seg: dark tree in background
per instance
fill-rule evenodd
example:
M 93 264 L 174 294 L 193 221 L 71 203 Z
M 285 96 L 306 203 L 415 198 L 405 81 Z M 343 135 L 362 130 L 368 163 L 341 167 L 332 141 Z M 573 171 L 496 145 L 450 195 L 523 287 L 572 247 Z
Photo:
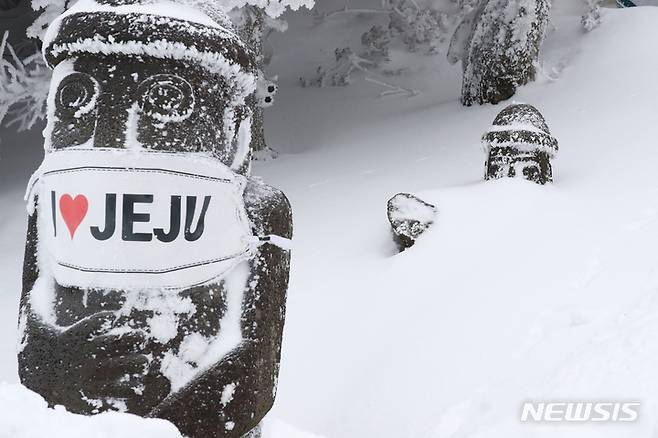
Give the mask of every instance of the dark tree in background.
M 544 38 L 549 18 L 550 0 L 482 0 L 480 4 L 465 18 L 455 32 L 448 55 L 451 62 L 462 61 L 463 72 L 462 103 L 468 107 L 474 104 L 497 103 L 512 97 L 518 87 L 534 80 L 536 73 L 535 63 L 538 57 L 541 44 Z
M 257 6 L 247 5 L 240 9 L 238 18 L 233 18 L 236 22 L 241 37 L 254 53 L 259 76 L 256 92 L 247 99 L 247 104 L 251 111 L 251 150 L 257 159 L 262 158 L 274 157 L 278 154 L 272 149 L 268 147 L 265 137 L 264 120 L 264 109 L 272 105 L 277 86 L 272 82 L 266 79 L 264 69 L 271 56 L 265 49 L 265 41 L 274 29 L 272 25 L 276 23 L 283 23 L 267 16 L 266 11 Z M 285 24 L 280 29 L 285 30 Z
M 243 41 L 254 51 L 258 70 L 262 73 L 263 67 L 263 44 L 264 24 L 265 18 L 262 9 L 251 6 L 245 6 L 242 12 L 243 20 L 240 27 L 240 31 Z M 258 104 L 258 100 L 255 92 L 247 99 L 247 103 L 252 112 L 251 139 L 251 152 L 258 151 L 267 149 L 264 131 L 264 120 L 263 107 Z

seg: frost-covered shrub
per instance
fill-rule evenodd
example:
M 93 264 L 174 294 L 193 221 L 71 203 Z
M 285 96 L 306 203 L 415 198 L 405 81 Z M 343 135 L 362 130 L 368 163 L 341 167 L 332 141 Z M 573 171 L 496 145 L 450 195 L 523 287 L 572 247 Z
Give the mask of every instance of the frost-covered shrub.
M 601 10 L 600 5 L 602 2 L 602 0 L 585 0 L 587 5 L 588 9 L 587 13 L 581 17 L 581 22 L 585 30 L 589 32 L 593 30 L 598 27 L 601 23 Z
M 312 8 L 314 6 L 315 0 L 213 0 L 218 3 L 227 11 L 232 9 L 245 7 L 246 6 L 252 6 L 261 9 L 270 17 L 276 18 L 280 16 L 286 9 L 297 10 L 302 7 Z M 208 1 L 214 1 L 212 0 L 205 0 Z
M 68 1 L 64 0 L 32 0 L 31 5 L 34 10 L 41 12 L 32 25 L 27 30 L 27 36 L 41 40 L 43 39 L 46 30 L 50 23 L 51 23 L 70 6 Z
M 399 38 L 410 52 L 423 51 L 427 53 L 435 53 L 438 49 L 440 43 L 446 40 L 452 27 L 450 16 L 445 11 L 441 11 L 432 4 L 422 7 L 416 1 L 404 0 L 391 0 L 389 6 L 392 10 L 389 16 L 390 20 L 389 27 L 392 38 Z
M 376 25 L 361 35 L 361 42 L 364 48 L 364 54 L 371 59 L 387 59 L 389 55 L 389 46 L 393 38 L 389 29 L 385 28 L 380 25 Z
M 48 81 L 50 77 L 50 72 L 40 54 L 34 54 L 24 59 L 20 59 L 8 42 L 8 32 L 5 32 L 0 43 L 0 123 L 16 126 L 20 130 L 25 130 L 30 128 L 38 121 L 45 117 L 46 109 L 46 102 L 48 91 Z
M 312 86 L 322 87 L 326 85 L 337 86 L 345 86 L 352 83 L 352 73 L 356 71 L 367 73 L 376 63 L 355 53 L 350 47 L 336 48 L 334 52 L 335 58 L 335 65 L 329 69 L 320 65 L 316 71 L 316 76 L 309 79 L 305 78 L 301 78 L 301 83 L 303 87 Z
M 359 17 L 364 15 L 381 16 L 383 20 L 371 26 L 361 36 L 361 45 L 357 47 L 339 47 L 335 49 L 335 58 L 329 66 L 319 66 L 313 76 L 300 78 L 301 86 L 321 86 L 327 85 L 338 86 L 349 85 L 354 81 L 353 74 L 358 73 L 367 80 L 383 86 L 385 90 L 382 94 L 400 94 L 413 95 L 418 93 L 391 84 L 383 78 L 376 79 L 372 76 L 392 76 L 402 73 L 401 69 L 391 67 L 391 53 L 393 49 L 402 50 L 423 55 L 432 55 L 440 52 L 443 45 L 447 45 L 456 26 L 464 15 L 472 10 L 472 5 L 476 0 L 383 0 L 381 8 L 365 9 L 355 9 L 345 8 L 324 13 L 316 12 L 316 21 L 321 22 L 333 17 L 349 15 Z
M 275 18 L 279 16 L 288 8 L 296 10 L 304 6 L 310 8 L 314 6 L 314 0 L 178 0 L 178 2 L 195 7 L 205 12 L 214 19 L 217 17 L 212 14 L 212 9 L 220 8 L 224 11 L 228 11 L 241 8 L 248 6 L 259 8 L 267 15 Z M 32 6 L 35 10 L 43 12 L 28 30 L 28 36 L 36 38 L 42 39 L 45 31 L 49 24 L 75 2 L 68 0 L 32 0 Z
M 536 72 L 535 65 L 544 36 L 549 17 L 550 0 L 483 0 L 479 6 L 466 16 L 455 32 L 451 44 L 448 57 L 451 62 L 462 61 L 463 74 L 462 103 L 467 106 L 474 104 L 495 103 L 508 99 L 515 94 L 517 87 L 534 80 Z

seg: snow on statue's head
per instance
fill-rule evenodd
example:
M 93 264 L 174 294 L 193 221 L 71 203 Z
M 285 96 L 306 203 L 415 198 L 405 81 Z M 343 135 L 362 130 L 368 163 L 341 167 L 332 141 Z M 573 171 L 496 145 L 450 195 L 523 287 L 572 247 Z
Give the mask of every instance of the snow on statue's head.
M 193 0 L 173 2 L 149 0 L 81 0 L 51 25 L 44 40 L 44 54 L 49 64 L 55 69 L 52 83 L 46 144 L 47 150 L 83 145 L 108 148 L 138 148 L 210 153 L 235 170 L 246 172 L 249 163 L 250 117 L 244 101 L 255 89 L 255 64 L 252 53 L 236 35 L 227 17 L 220 10 L 198 10 Z
M 525 104 L 514 104 L 508 106 L 498 114 L 489 130 L 484 135 L 482 141 L 488 155 L 485 167 L 485 180 L 507 177 L 517 177 L 526 179 L 542 185 L 553 181 L 551 161 L 558 151 L 558 142 L 551 134 L 543 116 L 535 107 Z
M 71 413 L 90 414 L 114 410 L 167 419 L 189 438 L 258 438 L 260 422 L 272 406 L 276 390 L 288 280 L 292 223 L 290 204 L 283 193 L 249 176 L 250 115 L 244 99 L 255 91 L 256 71 L 253 56 L 233 31 L 226 16 L 206 0 L 80 0 L 50 26 L 44 44 L 44 55 L 54 71 L 50 93 L 44 162 L 31 180 L 28 195 L 29 218 L 20 313 L 19 374 L 24 385 L 42 395 L 50 405 L 64 405 Z

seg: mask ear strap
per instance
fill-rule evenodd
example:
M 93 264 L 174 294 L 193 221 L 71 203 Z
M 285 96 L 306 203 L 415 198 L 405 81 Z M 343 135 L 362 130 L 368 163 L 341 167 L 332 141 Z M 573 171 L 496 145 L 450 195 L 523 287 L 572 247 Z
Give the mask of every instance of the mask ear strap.
M 265 244 L 270 244 L 278 247 L 283 250 L 287 251 L 291 250 L 293 245 L 292 240 L 284 237 L 272 234 L 273 235 L 259 236 L 254 236 L 251 242 L 254 247 L 259 247 Z

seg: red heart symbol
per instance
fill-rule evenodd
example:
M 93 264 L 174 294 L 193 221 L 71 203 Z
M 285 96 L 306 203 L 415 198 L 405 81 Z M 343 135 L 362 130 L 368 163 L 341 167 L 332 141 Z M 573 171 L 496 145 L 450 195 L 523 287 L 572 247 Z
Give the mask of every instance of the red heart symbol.
M 60 199 L 59 205 L 61 214 L 70 232 L 71 239 L 73 239 L 75 232 L 86 215 L 88 210 L 88 199 L 83 195 L 77 195 L 74 200 L 69 194 L 65 194 Z

